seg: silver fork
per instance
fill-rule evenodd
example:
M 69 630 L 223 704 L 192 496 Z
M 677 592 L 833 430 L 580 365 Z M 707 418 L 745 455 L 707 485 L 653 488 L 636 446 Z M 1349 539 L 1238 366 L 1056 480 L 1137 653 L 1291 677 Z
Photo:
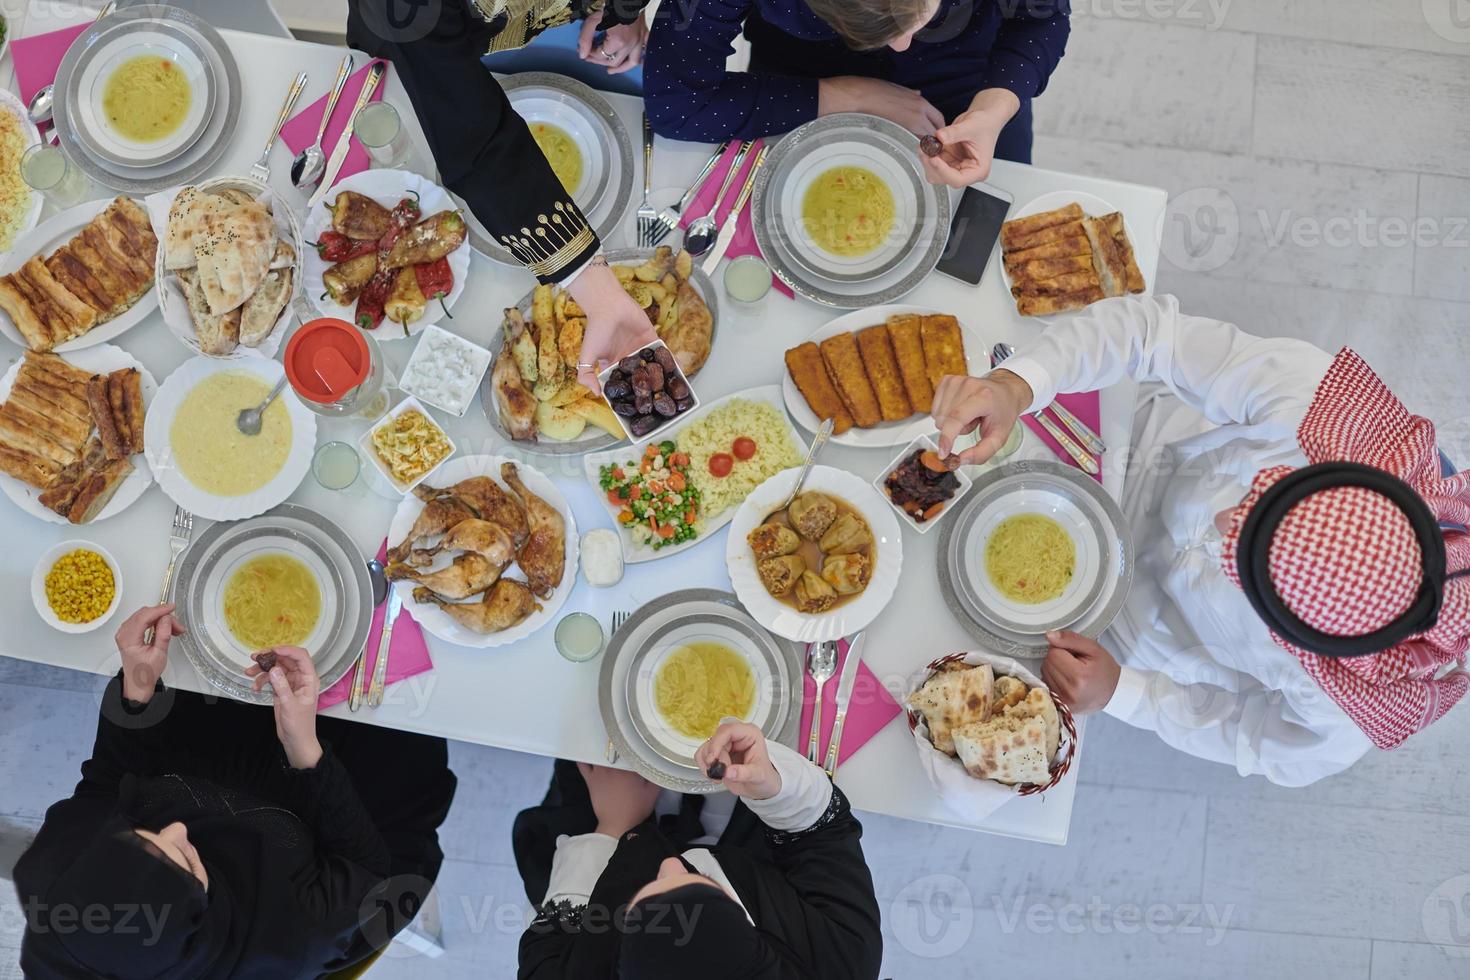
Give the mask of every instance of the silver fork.
M 191 513 L 181 507 L 176 505 L 169 541 L 170 556 L 164 578 L 160 596 L 160 603 L 166 602 L 170 594 L 172 581 L 178 559 L 187 548 L 191 539 L 193 519 Z M 155 632 L 152 626 L 145 631 L 144 644 L 152 644 Z
M 646 113 L 642 119 L 643 127 L 644 166 L 643 171 L 643 200 L 637 212 L 637 226 L 638 242 L 641 247 L 652 247 L 658 224 L 658 212 L 651 203 L 651 177 L 654 142 L 654 136 Z
M 825 641 L 815 645 L 808 653 L 807 672 L 813 678 L 816 687 L 811 726 L 806 756 L 809 762 L 817 763 L 819 754 L 822 713 L 822 695 L 825 684 L 835 673 L 838 645 L 837 641 Z
M 284 101 L 268 140 L 259 159 L 250 168 L 251 177 L 263 184 L 268 182 L 270 175 L 268 159 L 283 127 L 295 105 L 307 81 L 307 73 L 303 70 L 295 78 Z
M 677 203 L 659 211 L 656 216 L 653 236 L 648 244 L 649 248 L 658 245 L 677 228 L 683 211 L 690 203 L 719 161 L 725 154 L 729 146 L 729 141 L 724 141 L 714 152 L 684 194 Z
M 612 614 L 611 620 L 612 632 L 614 636 L 628 620 L 632 614 L 626 611 L 617 611 Z M 606 746 L 605 755 L 608 765 L 617 764 L 619 754 L 610 738 Z

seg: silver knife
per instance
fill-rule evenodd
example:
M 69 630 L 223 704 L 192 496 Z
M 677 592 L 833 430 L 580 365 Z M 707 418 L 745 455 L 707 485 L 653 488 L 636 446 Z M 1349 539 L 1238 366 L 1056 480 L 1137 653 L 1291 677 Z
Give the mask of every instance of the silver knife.
M 1080 446 L 1054 422 L 1043 413 L 1038 412 L 1033 415 L 1037 422 L 1052 436 L 1083 470 L 1090 474 L 1095 475 L 1100 472 L 1099 465 L 1095 458 Z
M 402 607 L 402 598 L 398 589 L 394 588 L 390 595 L 376 657 L 372 680 L 367 695 L 367 703 L 371 708 L 382 705 L 389 653 L 394 625 Z
M 381 62 L 375 62 L 370 70 L 347 122 L 328 161 L 325 172 L 317 189 L 308 202 L 308 209 L 313 208 L 322 201 L 336 180 L 349 151 L 357 115 L 372 97 L 385 72 L 385 65 Z
M 1107 451 L 1106 445 L 1098 435 L 1072 412 L 1055 400 L 1048 408 L 1054 415 L 1085 447 L 1088 451 L 1099 456 Z
M 829 741 L 829 746 L 824 765 L 824 769 L 830 779 L 834 774 L 838 761 L 845 720 L 850 699 L 858 672 L 865 635 L 865 631 L 861 631 L 850 640 L 835 701 L 836 714 Z
M 757 174 L 766 158 L 769 146 L 763 145 L 754 161 L 733 207 L 718 234 L 715 244 L 701 267 L 706 275 L 713 275 L 715 269 L 728 250 L 737 229 L 740 215 L 751 195 Z

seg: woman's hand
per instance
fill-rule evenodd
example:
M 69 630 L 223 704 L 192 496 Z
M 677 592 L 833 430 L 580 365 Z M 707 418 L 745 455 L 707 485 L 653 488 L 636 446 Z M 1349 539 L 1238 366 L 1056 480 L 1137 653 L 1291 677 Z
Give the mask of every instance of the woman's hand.
M 957 117 L 953 123 L 937 130 L 934 135 L 940 140 L 942 148 L 938 156 L 932 157 L 920 152 L 919 156 L 931 183 L 962 187 L 988 178 L 998 138 L 1002 130 L 1020 108 L 1018 96 L 1008 90 L 996 88 L 982 91 L 975 96 L 969 109 Z
M 255 678 L 254 687 L 259 692 L 267 683 L 271 687 L 277 734 L 291 767 L 295 769 L 312 769 L 323 755 L 316 733 L 316 716 L 320 685 L 320 678 L 308 652 L 300 647 L 278 646 L 271 650 L 276 656 L 276 662 L 269 672 L 263 672 L 257 663 L 245 670 L 246 675 Z
M 652 814 L 660 789 L 637 773 L 606 766 L 578 763 L 578 767 L 587 785 L 593 809 L 598 819 L 596 833 L 617 838 L 641 824 Z
M 707 773 L 712 765 L 720 762 L 725 768 L 720 782 L 731 792 L 739 797 L 755 800 L 769 799 L 780 791 L 782 784 L 781 777 L 770 759 L 765 738 L 760 728 L 750 723 L 726 720 L 719 727 L 713 736 L 696 750 L 695 758 L 700 768 Z
M 944 116 L 918 92 L 885 80 L 855 76 L 839 76 L 819 80 L 818 116 L 844 112 L 861 112 L 886 118 L 920 137 L 933 134 L 944 124 Z
M 578 53 L 582 60 L 606 67 L 609 75 L 615 75 L 630 71 L 641 63 L 645 51 L 648 31 L 644 14 L 640 12 L 637 20 L 630 24 L 611 27 L 606 31 L 601 45 L 593 46 L 601 16 L 599 11 L 583 20 L 578 41 Z
M 999 369 L 982 378 L 953 375 L 942 378 L 933 400 L 932 418 L 940 433 L 938 446 L 941 459 L 949 456 L 958 437 L 980 428 L 981 438 L 974 446 L 957 455 L 962 465 L 977 465 L 989 459 L 1003 447 L 1020 415 L 1031 403 L 1032 393 L 1028 382 L 1010 371 Z
M 157 682 L 166 667 L 168 648 L 172 637 L 184 634 L 186 629 L 173 617 L 174 603 L 140 608 L 122 624 L 115 634 L 115 641 L 120 655 L 123 677 L 122 695 L 130 700 L 145 703 L 151 699 Z M 144 642 L 145 634 L 151 626 L 155 631 L 151 644 Z
M 1054 631 L 1046 634 L 1050 647 L 1041 669 L 1042 676 L 1049 688 L 1077 714 L 1087 714 L 1099 711 L 1106 707 L 1115 692 L 1121 673 L 1121 667 L 1109 652 L 1093 640 L 1071 631 Z
M 596 374 L 604 367 L 656 340 L 657 334 L 647 315 L 629 296 L 605 262 L 595 259 L 567 285 L 567 289 L 588 317 L 578 364 L 578 381 L 592 391 L 600 394 L 601 387 Z

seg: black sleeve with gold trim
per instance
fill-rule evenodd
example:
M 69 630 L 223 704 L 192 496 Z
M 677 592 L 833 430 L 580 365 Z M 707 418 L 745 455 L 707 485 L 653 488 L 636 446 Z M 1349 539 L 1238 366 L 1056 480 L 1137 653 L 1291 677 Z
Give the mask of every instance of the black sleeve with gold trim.
M 480 222 L 543 282 L 554 282 L 581 266 L 601 248 L 596 234 L 551 169 L 521 117 L 513 109 L 503 89 L 479 60 L 493 41 L 494 29 L 470 12 L 467 0 L 349 0 L 347 35 L 350 46 L 390 61 L 412 102 L 445 184 L 465 201 Z

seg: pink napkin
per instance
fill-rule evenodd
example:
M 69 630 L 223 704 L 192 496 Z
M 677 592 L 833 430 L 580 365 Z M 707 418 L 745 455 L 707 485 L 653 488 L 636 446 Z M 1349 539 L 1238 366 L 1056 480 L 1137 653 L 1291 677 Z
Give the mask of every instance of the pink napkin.
M 740 141 L 734 139 L 724 155 L 708 176 L 699 191 L 684 211 L 680 227 L 687 227 L 693 220 L 708 213 L 715 203 L 715 197 L 738 152 Z M 762 256 L 755 239 L 752 222 L 753 197 L 739 215 L 734 236 L 724 257 L 731 259 L 745 255 Z M 763 143 L 758 139 L 749 149 L 741 169 L 728 189 L 717 217 L 722 222 L 732 208 Z M 773 286 L 789 298 L 794 296 L 793 291 L 773 275 Z
M 329 158 L 344 130 L 373 62 L 371 60 L 348 78 L 328 125 L 322 143 L 324 154 Z M 293 153 L 299 153 L 315 141 L 329 92 L 290 118 L 281 130 L 281 138 Z M 339 181 L 369 168 L 371 163 L 368 152 L 354 136 L 338 177 Z M 381 101 L 392 73 L 390 69 L 380 83 L 370 101 Z M 335 81 L 334 71 L 331 77 Z
M 384 687 L 433 668 L 432 662 L 420 627 L 405 607 L 396 619 L 390 643 L 390 654 Z M 384 623 L 388 603 L 384 602 L 375 610 L 370 628 L 363 665 L 365 693 L 370 682 Z M 353 670 L 349 672 L 320 695 L 318 705 L 319 710 L 347 701 L 351 692 Z M 377 554 L 378 561 L 386 563 L 386 539 Z
M 1093 432 L 1100 432 L 1100 397 L 1097 391 L 1063 394 L 1056 397 L 1056 402 L 1068 409 L 1082 422 L 1092 428 Z M 1023 416 L 1024 423 L 1065 463 L 1076 466 L 1075 460 L 1031 415 Z M 1093 477 L 1101 483 L 1102 479 L 1100 471 Z
M 838 760 L 839 767 L 895 717 L 901 713 L 900 707 L 865 663 L 860 663 L 850 698 Z M 825 760 L 832 728 L 836 717 L 836 695 L 842 670 L 849 648 L 847 639 L 839 642 L 839 658 L 836 672 L 823 689 L 821 736 L 817 761 L 820 766 Z M 796 749 L 804 755 L 811 730 L 812 708 L 815 696 L 815 682 L 804 672 L 803 708 Z
M 39 35 L 14 39 L 11 45 L 11 52 L 21 101 L 28 104 L 31 98 L 43 87 L 54 82 L 60 64 L 72 43 L 93 24 L 89 22 Z

